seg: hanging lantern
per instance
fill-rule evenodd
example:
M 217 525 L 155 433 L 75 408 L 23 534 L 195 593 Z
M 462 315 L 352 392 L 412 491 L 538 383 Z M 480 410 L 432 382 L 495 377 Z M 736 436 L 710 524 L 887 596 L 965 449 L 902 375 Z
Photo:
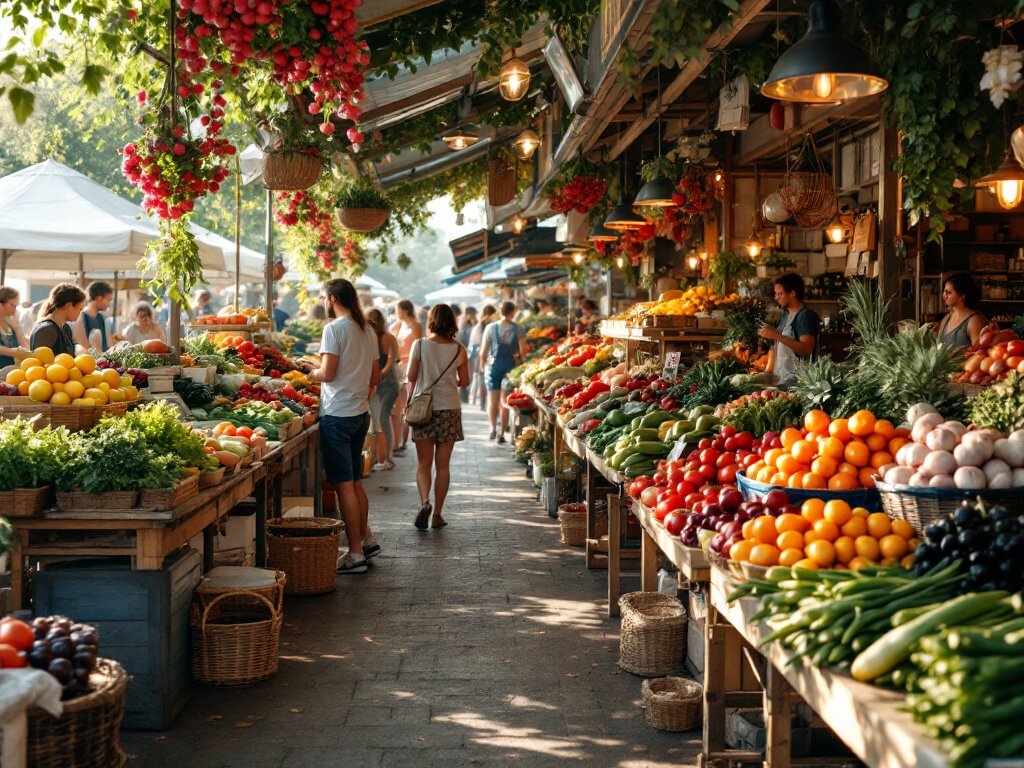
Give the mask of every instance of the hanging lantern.
M 620 269 L 624 268 L 625 261 L 624 256 L 620 255 L 615 258 L 616 266 Z
M 846 236 L 846 228 L 837 213 L 825 229 L 825 234 L 831 244 L 838 244 L 844 241 Z
M 511 58 L 502 65 L 499 75 L 499 92 L 504 99 L 510 101 L 518 101 L 526 95 L 531 79 L 531 73 L 526 63 L 515 55 L 515 49 L 512 49 Z
M 518 136 L 513 143 L 514 150 L 519 158 L 524 161 L 528 161 L 533 155 L 541 142 L 536 132 L 529 128 L 522 131 Z
M 472 133 L 463 131 L 460 127 L 455 133 L 441 138 L 446 143 L 451 150 L 456 151 L 463 150 L 474 144 L 480 140 L 478 136 Z
M 604 227 L 618 231 L 622 231 L 635 230 L 647 225 L 646 219 L 634 212 L 631 205 L 622 197 L 617 205 L 612 208 L 604 222 Z
M 1007 152 L 999 168 L 975 182 L 975 186 L 988 189 L 994 193 L 1000 206 L 1005 209 L 1011 209 L 1019 205 L 1024 195 L 1024 170 L 1018 162 Z
M 518 235 L 524 231 L 529 221 L 518 212 L 511 220 L 511 224 L 513 232 Z
M 752 219 L 752 228 L 750 236 L 745 243 L 748 253 L 751 258 L 755 258 L 759 257 L 764 247 L 764 242 L 761 240 L 757 231 L 757 218 L 756 211 Z
M 613 242 L 619 239 L 619 233 L 607 227 L 601 222 L 597 222 L 590 231 L 587 238 L 591 242 Z
M 675 185 L 666 177 L 659 175 L 650 180 L 642 187 L 633 203 L 636 206 L 663 207 L 669 207 L 674 205 L 673 198 L 675 191 Z
M 808 29 L 804 36 L 779 57 L 761 90 L 763 95 L 783 101 L 810 103 L 834 103 L 848 101 L 880 93 L 889 85 L 865 51 L 843 35 L 840 7 L 835 0 L 813 0 L 808 13 Z
M 578 266 L 582 265 L 584 263 L 586 256 L 586 252 L 573 252 L 572 257 L 573 263 Z

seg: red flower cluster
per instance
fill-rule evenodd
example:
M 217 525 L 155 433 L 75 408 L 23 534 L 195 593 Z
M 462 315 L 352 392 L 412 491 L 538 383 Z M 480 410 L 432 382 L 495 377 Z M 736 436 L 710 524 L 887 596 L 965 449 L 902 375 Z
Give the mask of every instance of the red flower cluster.
M 688 163 L 682 177 L 676 187 L 676 192 L 673 196 L 673 202 L 686 213 L 695 214 L 704 213 L 712 209 L 716 196 L 716 184 L 714 178 L 714 174 L 699 164 Z
M 691 214 L 684 213 L 679 207 L 671 206 L 663 209 L 665 214 L 655 220 L 656 234 L 678 243 L 684 242 L 692 232 L 690 221 Z
M 344 264 L 350 267 L 356 266 L 362 262 L 362 255 L 356 243 L 351 238 L 346 238 L 344 243 L 339 252 L 339 256 Z
M 166 220 L 177 220 L 193 210 L 195 200 L 209 193 L 216 192 L 230 173 L 222 158 L 235 154 L 236 149 L 229 141 L 218 137 L 222 124 L 224 99 L 216 90 L 212 97 L 213 108 L 199 116 L 205 135 L 192 137 L 189 127 L 182 125 L 171 125 L 157 118 L 141 138 L 119 150 L 123 157 L 121 167 L 128 181 L 143 192 L 143 208 Z M 202 84 L 180 85 L 178 95 L 197 104 L 204 91 Z M 145 105 L 148 99 L 144 92 L 139 94 L 139 103 Z M 217 80 L 214 85 L 218 89 L 221 83 Z
M 565 214 L 574 210 L 580 213 L 586 213 L 604 199 L 607 189 L 607 183 L 597 176 L 585 175 L 575 177 L 560 188 L 553 191 L 548 196 L 550 206 L 553 211 Z
M 282 191 L 277 194 L 277 201 L 279 205 L 275 210 L 275 219 L 284 226 L 294 226 L 301 223 L 311 227 L 318 235 L 316 253 L 324 270 L 331 272 L 339 249 L 332 212 L 321 208 L 313 197 L 307 191 Z M 287 204 L 287 210 L 281 209 Z

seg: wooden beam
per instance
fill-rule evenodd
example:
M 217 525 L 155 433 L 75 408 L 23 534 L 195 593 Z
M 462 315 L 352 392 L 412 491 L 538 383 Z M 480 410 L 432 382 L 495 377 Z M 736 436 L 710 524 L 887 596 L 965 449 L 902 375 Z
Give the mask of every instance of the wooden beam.
M 361 28 L 366 27 L 440 3 L 443 0 L 372 0 L 372 2 L 363 3 L 356 11 L 356 18 Z
M 668 107 L 673 105 L 687 89 L 703 72 L 712 60 L 713 52 L 728 45 L 736 35 L 758 16 L 761 10 L 768 6 L 771 0 L 744 0 L 738 13 L 728 25 L 721 25 L 709 35 L 703 46 L 703 50 L 700 56 L 688 60 L 674 80 L 666 87 L 661 96 L 661 109 L 637 120 L 619 139 L 608 152 L 606 160 L 614 160 L 632 144 Z

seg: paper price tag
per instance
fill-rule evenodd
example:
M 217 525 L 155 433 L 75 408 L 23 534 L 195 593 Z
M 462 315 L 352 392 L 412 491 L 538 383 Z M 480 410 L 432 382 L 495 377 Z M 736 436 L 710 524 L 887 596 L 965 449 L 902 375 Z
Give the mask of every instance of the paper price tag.
M 681 357 L 680 351 L 672 351 L 665 354 L 665 364 L 663 369 L 662 378 L 669 380 L 675 379 L 678 373 Z
M 684 437 L 680 437 L 671 450 L 668 457 L 669 460 L 676 460 L 681 459 L 686 448 L 687 444 Z

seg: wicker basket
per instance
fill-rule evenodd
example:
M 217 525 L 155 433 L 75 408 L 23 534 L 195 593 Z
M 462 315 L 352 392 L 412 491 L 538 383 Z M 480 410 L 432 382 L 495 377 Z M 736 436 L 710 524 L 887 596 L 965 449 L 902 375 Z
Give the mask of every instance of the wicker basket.
M 364 208 L 336 208 L 336 215 L 341 226 L 347 230 L 362 233 L 368 233 L 376 231 L 388 220 L 390 209 Z
M 507 204 L 516 196 L 516 183 L 515 166 L 504 157 L 498 154 L 488 162 L 488 202 L 493 208 Z
M 70 492 L 57 491 L 56 496 L 56 506 L 60 509 L 66 511 L 85 509 L 125 510 L 135 508 L 135 503 L 139 493 L 135 491 L 109 492 L 96 494 L 76 491 Z
M 225 592 L 210 600 L 205 606 L 193 602 L 191 614 L 192 660 L 193 678 L 199 682 L 214 685 L 243 685 L 255 683 L 273 676 L 278 671 L 280 632 L 284 613 L 264 596 L 254 591 Z
M 703 692 L 702 686 L 693 680 L 675 677 L 667 677 L 651 680 L 645 680 L 642 685 L 642 705 L 648 725 L 660 730 L 676 732 L 691 730 L 702 725 L 702 714 Z
M 51 486 L 47 485 L 39 488 L 20 488 L 0 493 L 0 509 L 6 517 L 29 517 L 37 514 L 46 508 L 51 498 Z
M 270 152 L 264 155 L 262 177 L 267 189 L 292 191 L 309 189 L 318 181 L 323 168 L 323 160 L 315 150 L 289 149 Z
M 786 211 L 803 227 L 823 227 L 830 221 L 836 210 L 836 197 L 833 178 L 826 170 L 818 152 L 812 135 L 807 133 L 795 160 L 786 173 L 778 191 Z M 805 167 L 809 170 L 795 170 Z
M 205 611 L 212 603 L 214 599 L 222 595 L 252 592 L 262 596 L 272 603 L 278 613 L 283 612 L 283 600 L 286 577 L 283 572 L 244 566 L 245 554 L 242 546 L 243 556 L 238 563 L 218 563 L 218 566 L 208 571 L 194 592 L 194 598 L 200 611 Z M 244 601 L 227 601 L 218 603 L 209 616 L 209 621 L 217 623 L 230 623 L 247 620 L 252 611 L 252 601 Z
M 570 503 L 558 506 L 558 518 L 560 523 L 561 543 L 569 546 L 580 547 L 585 546 L 587 521 L 587 509 L 585 504 L 575 503 Z
M 329 593 L 336 589 L 336 573 L 339 537 L 341 522 L 332 518 L 275 518 L 267 521 L 267 537 L 268 567 L 283 571 L 287 577 L 285 595 L 308 595 Z
M 171 509 L 198 494 L 200 476 L 196 474 L 185 478 L 179 482 L 171 489 L 142 489 L 138 507 L 144 509 L 149 509 L 157 511 Z
M 94 692 L 65 702 L 62 715 L 55 718 L 40 708 L 33 707 L 28 710 L 28 733 L 26 755 L 26 765 L 36 768 L 119 768 L 127 763 L 127 758 L 120 745 L 120 726 L 124 716 L 125 698 L 128 676 L 118 662 L 100 658 L 89 680 Z
M 666 594 L 655 592 L 634 592 L 621 596 L 619 603 L 622 618 L 620 636 L 620 667 L 632 673 L 647 677 L 662 677 L 682 670 L 686 653 L 686 614 L 679 600 Z
M 875 485 L 880 495 L 883 509 L 891 517 L 907 520 L 920 534 L 929 525 L 944 518 L 958 509 L 963 501 L 972 501 L 980 499 L 989 504 L 1012 505 L 1019 506 L 1024 499 L 1024 488 L 971 490 L 965 489 L 946 489 L 897 486 L 878 480 Z

